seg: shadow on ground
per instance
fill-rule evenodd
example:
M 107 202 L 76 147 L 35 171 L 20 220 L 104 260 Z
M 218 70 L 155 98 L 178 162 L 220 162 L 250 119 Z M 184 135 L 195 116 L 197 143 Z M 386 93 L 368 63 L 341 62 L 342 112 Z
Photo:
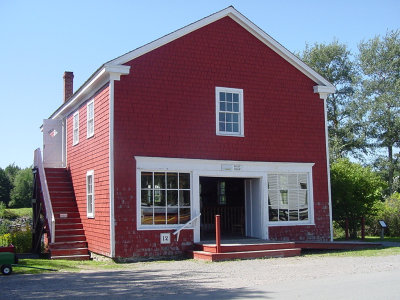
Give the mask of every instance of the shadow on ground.
M 51 273 L 35 275 L 22 275 L 0 276 L 0 299 L 106 299 L 189 299 L 193 300 L 200 299 L 253 299 L 257 298 L 269 299 L 268 293 L 247 288 L 234 289 L 224 288 L 209 288 L 218 286 L 218 277 L 212 273 L 204 273 L 194 279 L 193 274 L 176 271 L 174 277 L 162 275 L 163 270 L 139 271 L 125 271 L 94 272 L 90 273 Z

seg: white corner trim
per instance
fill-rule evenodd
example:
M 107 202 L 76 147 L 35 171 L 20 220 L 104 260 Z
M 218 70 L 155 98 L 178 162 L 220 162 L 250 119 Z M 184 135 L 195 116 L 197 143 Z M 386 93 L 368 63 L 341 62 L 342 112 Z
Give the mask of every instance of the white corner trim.
M 109 179 L 110 213 L 110 255 L 112 258 L 115 257 L 115 226 L 114 203 L 114 80 L 110 80 L 109 91 Z
M 331 237 L 330 238 L 332 242 L 333 240 L 333 218 L 332 213 L 333 215 L 332 208 L 331 185 L 330 172 L 330 167 L 329 146 L 328 126 L 327 113 L 327 102 L 325 98 L 324 101 L 324 108 L 325 128 L 325 133 L 326 153 L 327 174 L 328 188 L 328 193 L 329 209 L 330 229 L 330 233 Z
M 48 119 L 55 119 L 58 117 L 64 116 L 74 110 L 77 106 L 85 101 L 92 96 L 95 91 L 96 91 L 109 81 L 112 80 L 120 80 L 120 76 L 129 74 L 130 70 L 130 66 L 118 65 L 104 65 L 87 80 L 70 99 L 69 101 L 65 103 L 54 112 Z
M 335 93 L 336 89 L 333 85 L 332 87 L 318 85 L 313 87 L 314 93 L 319 93 L 320 97 L 320 99 L 326 100 L 329 94 Z

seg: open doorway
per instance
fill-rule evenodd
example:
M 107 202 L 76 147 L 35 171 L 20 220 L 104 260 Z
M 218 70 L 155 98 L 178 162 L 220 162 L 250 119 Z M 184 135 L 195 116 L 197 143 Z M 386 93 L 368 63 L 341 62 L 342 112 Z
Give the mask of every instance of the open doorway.
M 201 240 L 210 240 L 215 239 L 215 215 L 221 215 L 221 239 L 235 239 L 244 238 L 246 235 L 246 230 L 245 226 L 246 222 L 245 218 L 246 214 L 245 209 L 245 178 L 210 177 L 200 177 L 200 203 L 201 215 L 200 236 Z

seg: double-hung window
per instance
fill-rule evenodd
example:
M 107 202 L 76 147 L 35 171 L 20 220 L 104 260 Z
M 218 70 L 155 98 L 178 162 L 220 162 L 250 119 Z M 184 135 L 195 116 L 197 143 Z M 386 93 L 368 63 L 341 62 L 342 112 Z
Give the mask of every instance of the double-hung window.
M 75 145 L 79 143 L 79 111 L 78 111 L 73 114 L 73 145 Z
M 87 138 L 89 138 L 93 136 L 94 134 L 94 100 L 92 100 L 88 102 L 87 107 Z
M 86 190 L 87 210 L 87 217 L 90 218 L 94 218 L 94 202 L 95 204 L 94 195 L 94 172 L 95 171 L 91 170 L 87 172 L 86 177 Z
M 244 128 L 243 105 L 243 90 L 241 89 L 228 88 L 220 87 L 216 87 L 216 135 L 239 136 L 244 136 Z

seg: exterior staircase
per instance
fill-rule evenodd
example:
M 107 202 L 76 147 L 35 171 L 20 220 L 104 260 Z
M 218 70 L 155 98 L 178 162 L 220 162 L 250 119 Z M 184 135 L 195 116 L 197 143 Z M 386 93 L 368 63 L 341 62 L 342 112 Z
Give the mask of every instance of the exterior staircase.
M 190 256 L 195 259 L 211 261 L 218 261 L 240 259 L 248 259 L 272 257 L 284 257 L 297 256 L 301 254 L 301 248 L 297 248 L 295 242 L 283 242 L 247 243 L 244 241 L 240 243 L 230 242 L 222 243 L 220 253 L 217 253 L 217 248 L 216 244 L 210 244 L 206 243 L 202 244 L 195 244 L 195 251 L 189 251 Z
M 69 174 L 65 168 L 46 168 L 45 171 L 50 197 L 55 219 L 55 240 L 49 244 L 50 255 L 51 259 L 82 260 L 87 260 L 90 258 L 88 250 L 87 243 L 79 212 L 76 203 L 72 182 Z

